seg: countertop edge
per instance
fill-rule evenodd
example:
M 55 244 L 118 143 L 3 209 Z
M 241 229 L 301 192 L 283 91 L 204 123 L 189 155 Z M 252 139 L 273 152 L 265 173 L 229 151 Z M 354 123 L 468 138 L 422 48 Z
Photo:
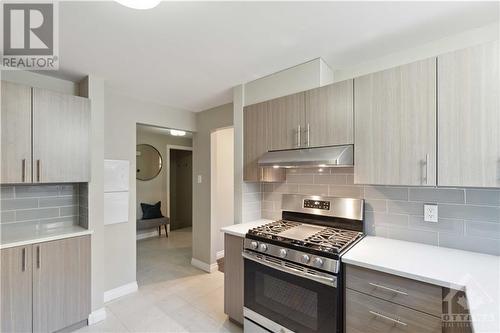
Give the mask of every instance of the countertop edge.
M 346 259 L 342 258 L 342 263 L 357 266 L 385 273 L 402 277 L 418 281 L 435 285 L 442 287 L 454 289 L 459 290 L 465 290 L 465 285 L 460 285 L 449 282 L 442 280 L 434 279 L 423 276 L 416 275 L 412 273 L 409 273 L 404 271 L 381 266 L 355 260 L 351 259 Z
M 82 236 L 89 235 L 93 234 L 93 230 L 92 229 L 88 230 L 84 230 L 76 232 L 66 233 L 61 234 L 57 235 L 43 237 L 30 239 L 29 240 L 15 241 L 10 243 L 4 244 L 0 244 L 0 249 L 5 249 L 15 247 L 28 245 L 40 243 L 57 240 L 69 238 Z
M 256 220 L 243 223 L 237 224 L 235 224 L 221 228 L 220 232 L 231 235 L 239 237 L 244 237 L 248 230 L 255 227 L 268 223 L 273 222 L 273 220 L 265 219 L 260 219 Z

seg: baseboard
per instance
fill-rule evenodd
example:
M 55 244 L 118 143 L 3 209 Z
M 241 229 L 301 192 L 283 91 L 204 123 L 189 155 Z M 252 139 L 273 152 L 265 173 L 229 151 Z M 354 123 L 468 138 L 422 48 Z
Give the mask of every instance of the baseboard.
M 113 300 L 126 295 L 136 292 L 138 289 L 138 285 L 136 281 L 121 286 L 104 292 L 104 303 L 106 303 Z
M 104 307 L 101 308 L 96 310 L 91 313 L 90 314 L 88 317 L 88 325 L 92 325 L 101 321 L 105 320 L 106 316 L 106 312 Z
M 222 250 L 216 253 L 216 259 L 218 260 L 224 257 L 224 250 Z
M 158 230 L 156 229 L 153 230 L 148 232 L 142 233 L 137 233 L 136 236 L 136 240 L 140 240 L 153 237 L 158 237 Z
M 206 272 L 211 273 L 217 271 L 218 267 L 217 263 L 212 264 L 208 264 L 197 259 L 193 258 L 192 257 L 191 263 L 193 266 L 198 268 Z

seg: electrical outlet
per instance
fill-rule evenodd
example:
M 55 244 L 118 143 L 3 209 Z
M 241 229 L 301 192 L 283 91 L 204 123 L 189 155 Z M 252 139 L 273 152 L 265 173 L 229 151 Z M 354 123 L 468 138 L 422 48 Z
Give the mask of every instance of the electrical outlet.
M 198 184 L 202 183 L 202 175 L 197 175 L 197 183 L 200 183 Z
M 424 204 L 424 221 L 427 222 L 437 223 L 438 221 L 438 205 L 436 204 Z

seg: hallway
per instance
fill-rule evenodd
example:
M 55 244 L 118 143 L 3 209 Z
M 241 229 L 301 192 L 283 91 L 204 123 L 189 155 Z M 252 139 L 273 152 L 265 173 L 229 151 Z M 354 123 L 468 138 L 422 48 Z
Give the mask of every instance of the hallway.
M 137 279 L 139 287 L 139 291 L 106 304 L 107 320 L 82 329 L 77 332 L 230 332 L 241 333 L 242 329 L 229 321 L 223 311 L 223 292 L 224 275 L 218 271 L 211 274 L 206 273 L 190 265 L 192 235 L 191 228 L 186 228 L 173 231 L 169 234 L 169 238 L 161 237 L 155 237 L 143 240 L 137 241 Z

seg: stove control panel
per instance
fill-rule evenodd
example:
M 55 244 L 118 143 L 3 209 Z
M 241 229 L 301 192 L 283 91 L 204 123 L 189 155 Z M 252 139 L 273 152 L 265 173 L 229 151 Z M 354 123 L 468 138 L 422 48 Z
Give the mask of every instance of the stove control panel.
M 304 203 L 303 206 L 304 208 L 308 208 L 324 210 L 330 210 L 330 201 L 318 200 L 304 199 Z

